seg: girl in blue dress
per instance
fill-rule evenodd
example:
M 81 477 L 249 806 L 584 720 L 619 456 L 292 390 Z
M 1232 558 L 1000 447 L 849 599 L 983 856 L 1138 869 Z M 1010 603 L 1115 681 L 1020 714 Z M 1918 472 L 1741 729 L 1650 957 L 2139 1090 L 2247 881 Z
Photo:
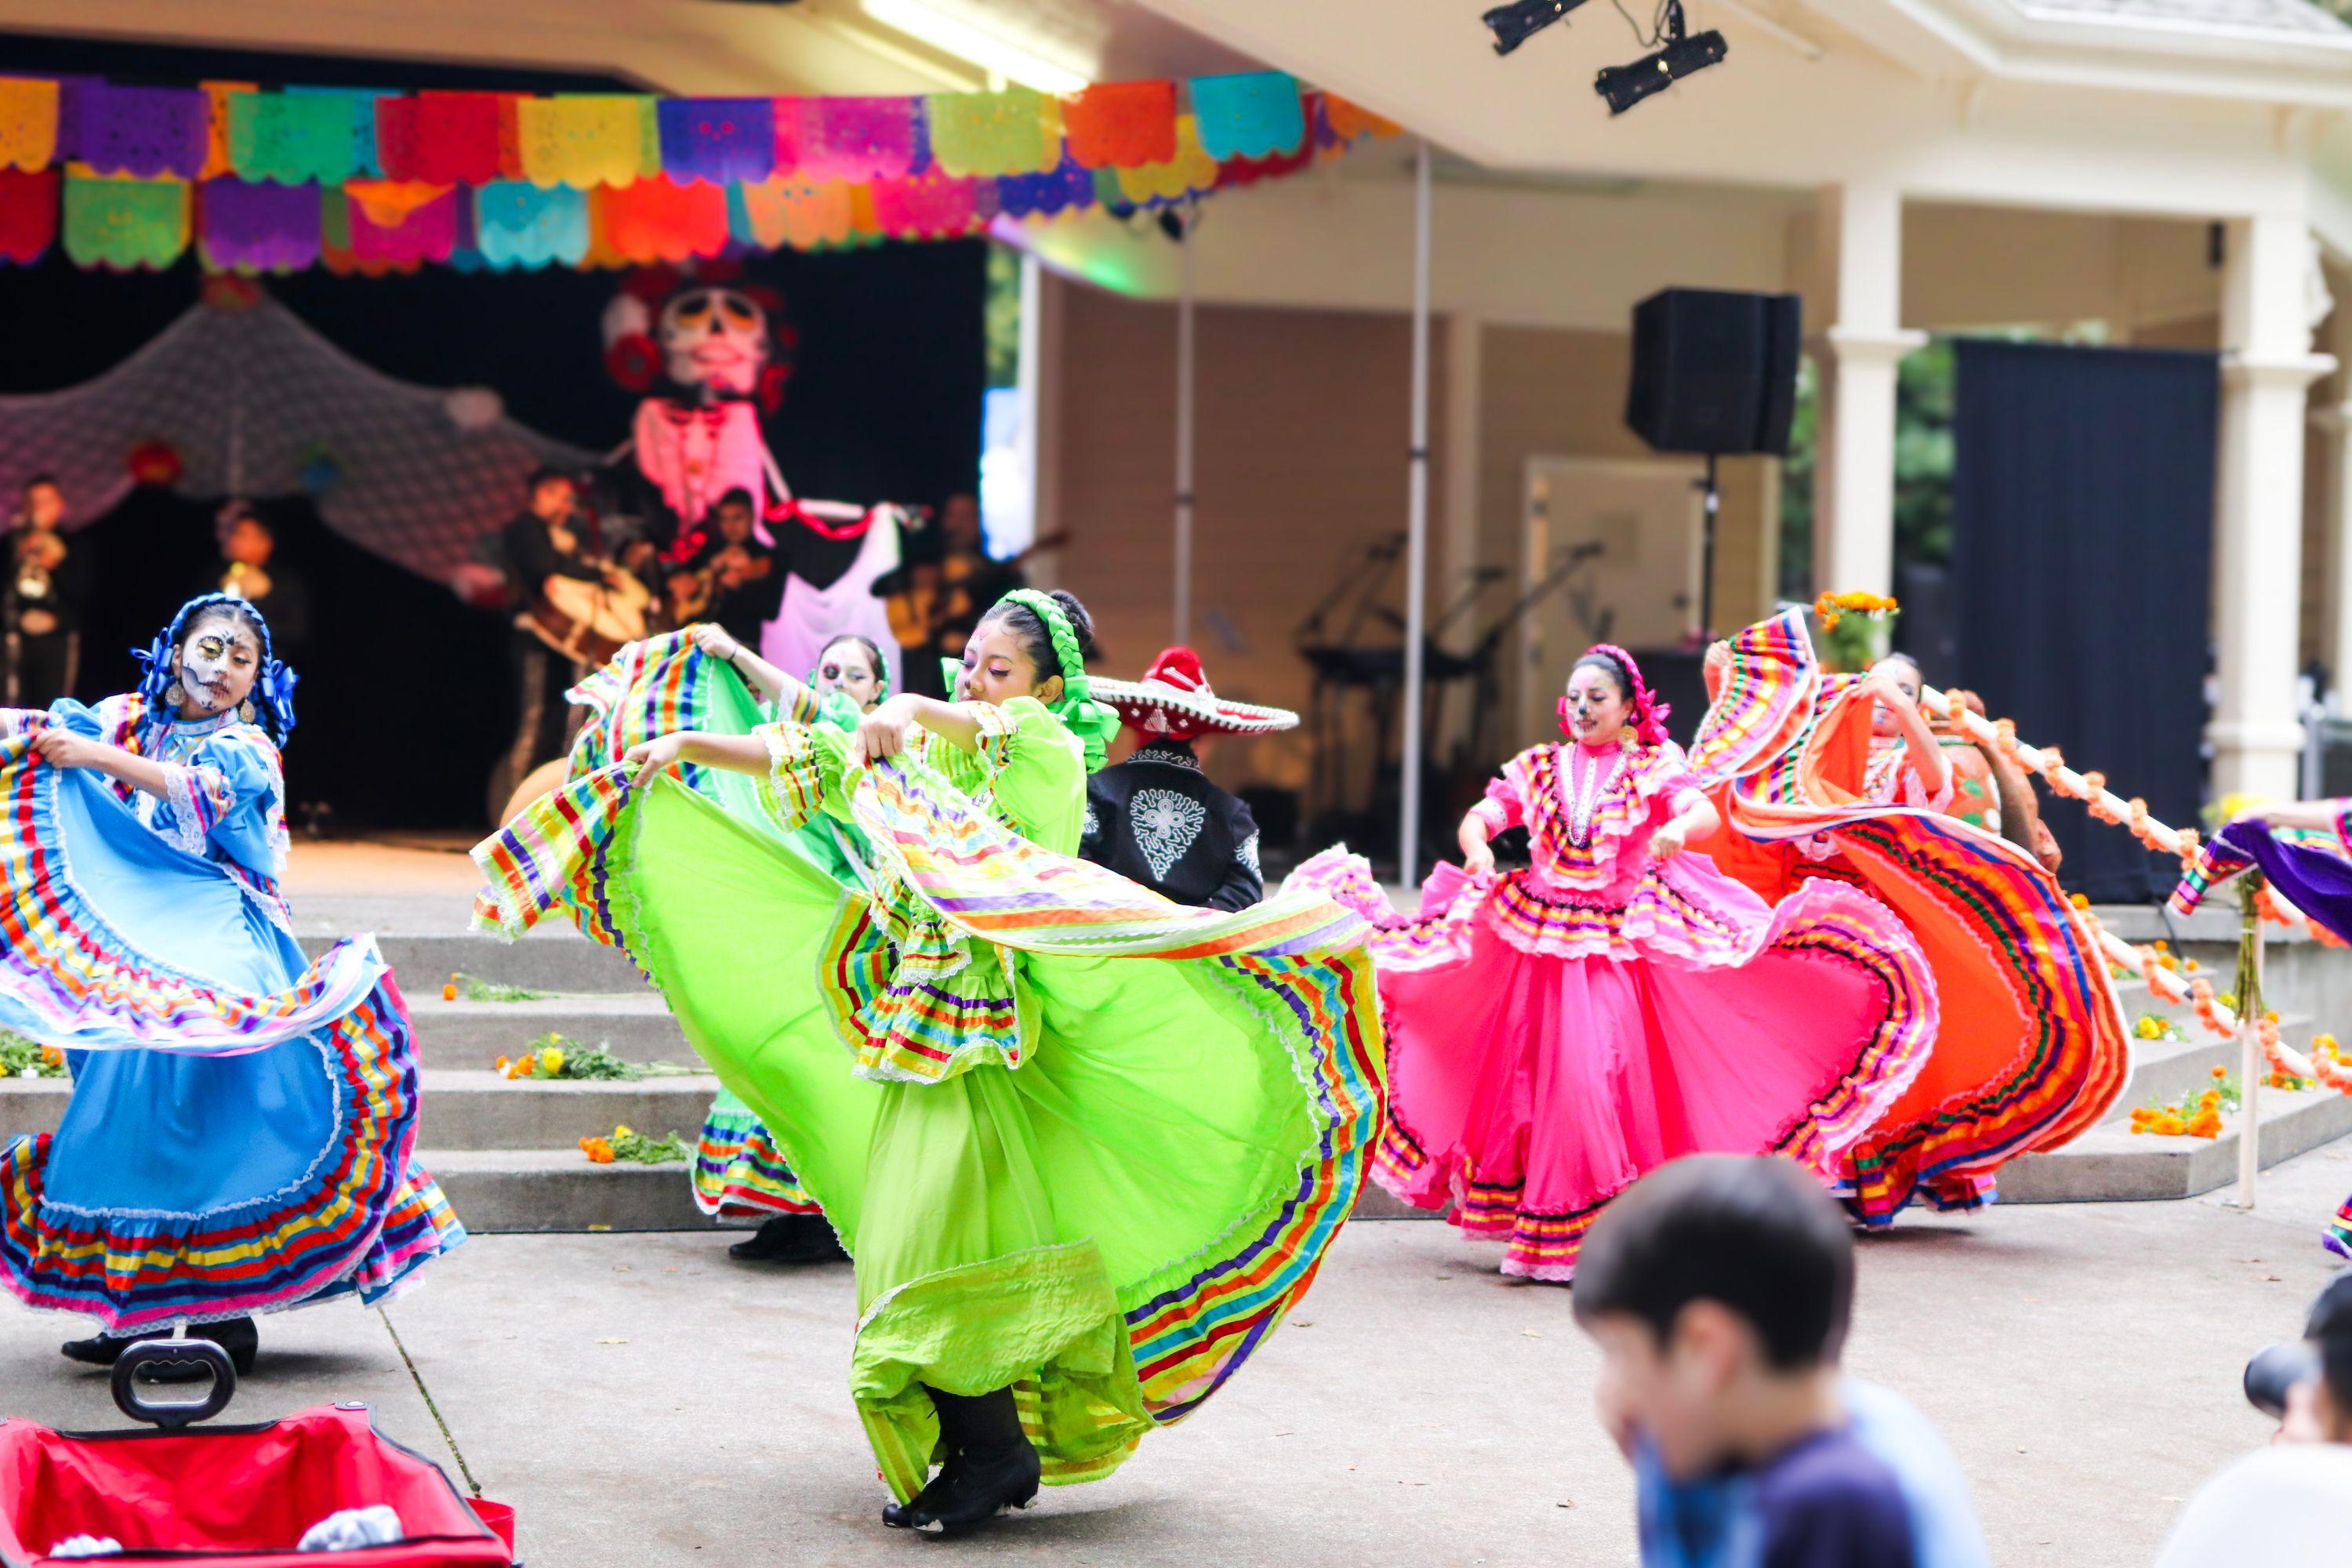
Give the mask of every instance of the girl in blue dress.
M 268 623 L 247 602 L 217 593 L 189 601 L 145 652 L 140 689 L 89 708 L 67 699 L 44 710 L 0 710 L 0 859 L 8 876 L 0 918 L 0 1027 L 66 1051 L 76 1082 L 57 1133 L 17 1137 L 0 1151 L 0 1285 L 32 1306 L 94 1316 L 104 1331 L 63 1347 L 69 1358 L 106 1365 L 134 1340 L 186 1323 L 249 1370 L 257 1341 L 252 1315 L 345 1296 L 377 1302 L 464 1236 L 437 1186 L 412 1160 L 417 1123 L 418 1072 L 404 1005 L 371 938 L 346 939 L 311 963 L 295 941 L 279 888 L 288 849 L 279 746 L 293 725 L 293 674 L 271 657 Z

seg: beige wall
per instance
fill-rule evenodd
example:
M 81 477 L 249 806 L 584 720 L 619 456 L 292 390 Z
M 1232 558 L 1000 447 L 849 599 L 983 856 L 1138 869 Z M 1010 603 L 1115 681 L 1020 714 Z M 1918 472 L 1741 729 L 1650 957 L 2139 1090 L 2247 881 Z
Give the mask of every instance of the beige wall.
M 1194 639 L 1221 692 L 1304 710 L 1311 675 L 1294 649 L 1294 629 L 1365 547 L 1405 527 L 1410 324 L 1401 314 L 1206 306 L 1200 310 Z M 1081 595 L 1097 617 L 1106 671 L 1137 675 L 1169 637 L 1175 322 L 1172 308 L 1061 283 L 1057 451 L 1047 455 L 1071 542 L 1054 563 L 1057 582 Z M 1510 569 L 1445 640 L 1456 649 L 1471 644 L 1517 593 L 1526 464 L 1536 457 L 1643 458 L 1649 451 L 1622 423 L 1629 345 L 1624 333 L 1486 325 L 1479 341 L 1475 487 L 1475 559 L 1449 559 L 1445 548 L 1445 331 L 1433 342 L 1431 609 L 1449 605 L 1479 563 Z M 1748 458 L 1727 460 L 1716 573 L 1717 627 L 1743 626 L 1770 607 L 1777 525 L 1768 528 L 1776 465 Z M 1223 781 L 1307 785 L 1310 762 L 1305 731 L 1224 746 L 1211 768 Z M 1517 732 L 1516 691 L 1506 689 L 1498 755 L 1536 738 Z M 1361 770 L 1363 699 L 1350 705 L 1353 765 Z M 1448 733 L 1470 695 L 1465 683 L 1446 692 Z M 1402 613 L 1402 564 L 1380 602 Z M 1394 645 L 1394 627 L 1371 621 L 1362 640 Z
M 1294 628 L 1366 545 L 1406 527 L 1411 344 L 1408 319 L 1396 314 L 1204 306 L 1198 314 L 1194 640 L 1220 692 L 1304 710 L 1310 674 L 1294 649 Z M 1064 285 L 1058 401 L 1058 519 L 1073 537 L 1056 564 L 1056 579 L 1085 600 L 1097 620 L 1105 671 L 1137 677 L 1170 638 L 1175 323 L 1173 308 Z M 1222 783 L 1266 782 L 1304 788 L 1310 763 L 1304 732 L 1223 744 L 1211 764 Z M 1433 386 L 1433 450 L 1443 458 L 1444 387 Z M 1433 521 L 1444 491 L 1444 474 L 1432 464 Z M 1373 623 L 1366 640 L 1399 642 L 1393 630 Z M 1402 563 L 1384 603 L 1402 605 Z
M 1489 327 L 1483 343 L 1478 536 L 1483 562 L 1519 568 L 1527 462 L 1536 457 L 1643 458 L 1651 450 L 1623 425 L 1622 412 L 1630 360 L 1630 339 L 1624 333 Z M 1716 629 L 1736 628 L 1760 617 L 1770 608 L 1777 562 L 1777 464 L 1763 458 L 1730 458 L 1721 465 L 1723 491 L 1715 573 Z M 1516 679 L 1522 675 L 1548 683 L 1564 677 L 1565 670 L 1520 671 L 1507 664 L 1501 738 L 1506 753 L 1541 737 L 1521 732 L 1517 719 L 1523 707 Z

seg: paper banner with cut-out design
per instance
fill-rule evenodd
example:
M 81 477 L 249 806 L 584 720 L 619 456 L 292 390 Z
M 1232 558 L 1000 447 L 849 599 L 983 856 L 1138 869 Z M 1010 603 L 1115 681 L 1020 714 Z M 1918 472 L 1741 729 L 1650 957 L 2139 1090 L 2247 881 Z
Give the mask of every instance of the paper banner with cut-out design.
M 274 182 L 282 184 L 318 184 L 339 185 L 361 172 L 357 155 L 357 100 L 346 93 L 283 91 L 232 94 L 227 100 L 227 148 L 234 176 L 246 183 Z
M 185 249 L 189 239 L 190 184 L 173 178 L 143 180 L 124 176 L 103 176 L 69 165 L 63 183 L 60 226 L 65 250 L 79 266 L 160 269 L 173 264 Z
M 894 238 L 950 238 L 971 232 L 980 221 L 976 210 L 976 183 L 972 178 L 954 176 L 936 172 L 907 180 L 875 182 L 870 188 L 876 222 L 881 233 Z
M 59 85 L 54 79 L 0 78 L 0 168 L 35 170 L 47 167 L 58 156 Z
M 736 229 L 736 238 L 766 248 L 788 247 L 803 251 L 846 245 L 852 234 L 851 186 L 839 184 L 809 185 L 789 178 L 740 186 L 745 226 Z
M 676 182 L 705 181 L 719 184 L 767 180 L 775 171 L 778 148 L 775 100 L 762 98 L 675 99 L 659 100 L 657 110 L 661 170 Z
M 92 265 L 140 265 L 197 235 L 203 257 L 237 267 L 282 268 L 314 247 L 339 270 L 373 273 L 444 258 L 457 267 L 618 266 L 719 255 L 735 247 L 819 248 L 971 233 L 1001 216 L 1042 219 L 1095 204 L 1122 211 L 1197 198 L 1219 187 L 1275 179 L 1390 125 L 1350 104 L 1306 92 L 1280 72 L 1200 79 L 1192 85 L 1199 113 L 1177 114 L 1178 83 L 1107 83 L 1062 100 L 1024 89 L 914 98 L 660 98 L 632 94 L 526 95 L 204 82 L 193 89 L 121 86 L 93 77 L 0 78 L 0 168 L 65 168 L 84 145 L 100 164 L 80 174 L 225 181 L 221 216 L 208 220 L 189 191 L 82 190 L 76 224 L 61 209 L 77 181 L 63 176 L 51 231 Z M 242 189 L 256 184 L 312 188 L 313 200 L 271 199 Z M 22 223 L 0 258 L 37 247 L 38 224 Z M 603 198 L 650 181 L 656 187 L 609 204 Z
M 682 184 L 667 176 L 656 176 L 625 187 L 596 192 L 601 237 L 619 258 L 632 263 L 677 262 L 716 256 L 723 250 L 730 237 L 727 196 L 722 186 L 700 181 Z
M 1177 156 L 1169 163 L 1117 171 L 1117 184 L 1124 202 L 1132 205 L 1165 205 L 1213 191 L 1218 179 L 1218 165 L 1203 147 L 1193 115 L 1181 115 L 1177 122 Z
M 0 168 L 0 258 L 23 266 L 37 261 L 55 240 L 59 209 L 58 187 L 60 172 L 55 168 L 28 171 Z
M 1307 122 L 1297 79 L 1283 72 L 1254 72 L 1196 78 L 1190 81 L 1192 112 L 1202 147 L 1209 156 L 1219 161 L 1238 157 L 1260 158 L 1297 150 L 1307 135 Z
M 563 185 L 582 190 L 596 185 L 624 186 L 661 170 L 659 134 L 651 99 L 635 95 L 565 95 L 551 98 L 523 98 L 516 100 L 517 135 L 523 176 L 540 186 Z
M 438 184 L 488 184 L 502 177 L 506 172 L 501 156 L 501 95 L 484 92 L 427 92 L 384 100 L 377 107 L 376 125 L 380 164 L 385 178 Z
M 948 175 L 1003 176 L 1045 173 L 1059 165 L 1062 147 L 1062 130 L 1057 101 L 1034 89 L 1015 87 L 1000 92 L 935 94 L 925 100 L 932 158 Z
M 79 160 L 100 174 L 122 174 L 147 178 L 168 175 L 192 180 L 203 173 L 209 148 L 210 99 L 202 89 L 127 87 L 100 81 L 77 94 L 77 137 Z
M 1177 87 L 1173 81 L 1140 81 L 1091 86 L 1062 104 L 1063 125 L 1069 156 L 1084 168 L 1132 167 L 1171 162 L 1176 154 Z
M 904 98 L 810 98 L 793 100 L 797 121 L 795 129 L 796 173 L 809 184 L 866 182 L 877 178 L 908 178 L 918 167 L 918 100 Z
M 310 184 L 284 184 L 227 177 L 203 183 L 197 195 L 201 250 L 205 265 L 215 269 L 268 272 L 297 271 L 318 262 L 321 237 L 321 187 Z
M 527 181 L 499 181 L 480 187 L 475 191 L 475 247 L 482 259 L 494 267 L 540 268 L 554 262 L 575 265 L 586 256 L 591 239 L 588 202 L 585 192 L 567 185 L 542 187 Z
M 1017 218 L 1057 216 L 1066 211 L 1090 206 L 1096 204 L 1096 174 L 1067 157 L 1060 168 L 1047 174 L 1004 177 L 996 182 L 999 210 L 1006 216 Z

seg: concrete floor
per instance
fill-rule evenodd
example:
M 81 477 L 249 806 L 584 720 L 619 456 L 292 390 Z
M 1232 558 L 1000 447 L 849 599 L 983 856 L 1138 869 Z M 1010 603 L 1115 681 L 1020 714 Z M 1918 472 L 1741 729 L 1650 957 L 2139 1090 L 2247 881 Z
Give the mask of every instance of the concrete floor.
M 524 1555 L 540 1568 L 767 1562 L 857 1563 L 939 1549 L 879 1529 L 880 1489 L 842 1386 L 855 1298 L 848 1268 L 750 1268 L 725 1258 L 725 1233 L 478 1237 L 383 1315 L 330 1307 L 265 1321 L 265 1360 L 233 1407 L 249 1420 L 340 1397 L 372 1401 L 386 1431 L 448 1462 L 520 1510 Z M 1196 1418 L 1154 1438 L 1109 1482 L 1045 1492 L 1035 1509 L 958 1550 L 992 1562 L 1090 1564 L 1619 1564 L 1633 1559 L 1628 1477 L 1589 1411 L 1593 1352 L 1572 1324 L 1567 1290 L 1500 1279 L 1491 1254 L 1431 1222 L 1353 1223 L 1294 1321 Z M 2252 1215 L 2214 1201 L 2000 1209 L 1968 1223 L 1923 1218 L 1865 1243 L 1853 1370 L 1901 1389 L 1944 1429 L 1970 1477 L 1998 1563 L 2088 1568 L 2146 1564 L 2198 1480 L 2266 1436 L 2236 1386 L 2248 1352 L 2296 1331 L 2302 1309 L 2330 1270 L 2315 1232 L 2352 1183 L 2352 1150 L 2338 1145 L 2272 1172 Z M 0 1306 L 0 1411 L 77 1429 L 118 1426 L 100 1375 L 64 1363 L 53 1347 L 75 1324 Z

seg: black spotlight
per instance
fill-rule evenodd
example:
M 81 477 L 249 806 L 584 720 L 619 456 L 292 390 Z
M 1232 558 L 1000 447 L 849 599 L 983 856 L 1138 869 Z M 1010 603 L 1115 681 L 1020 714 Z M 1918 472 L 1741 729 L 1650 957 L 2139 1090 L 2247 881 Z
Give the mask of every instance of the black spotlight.
M 1669 0 L 1664 33 L 1666 41 L 1659 50 L 1629 66 L 1604 68 L 1597 74 L 1594 89 L 1607 100 L 1612 115 L 1620 114 L 1678 79 L 1725 58 L 1728 47 L 1721 33 L 1716 29 L 1687 37 L 1680 0 Z
M 1514 3 L 1498 5 L 1485 12 L 1482 19 L 1495 35 L 1494 49 L 1499 55 L 1507 55 L 1535 33 L 1564 17 L 1583 0 L 1514 0 Z

